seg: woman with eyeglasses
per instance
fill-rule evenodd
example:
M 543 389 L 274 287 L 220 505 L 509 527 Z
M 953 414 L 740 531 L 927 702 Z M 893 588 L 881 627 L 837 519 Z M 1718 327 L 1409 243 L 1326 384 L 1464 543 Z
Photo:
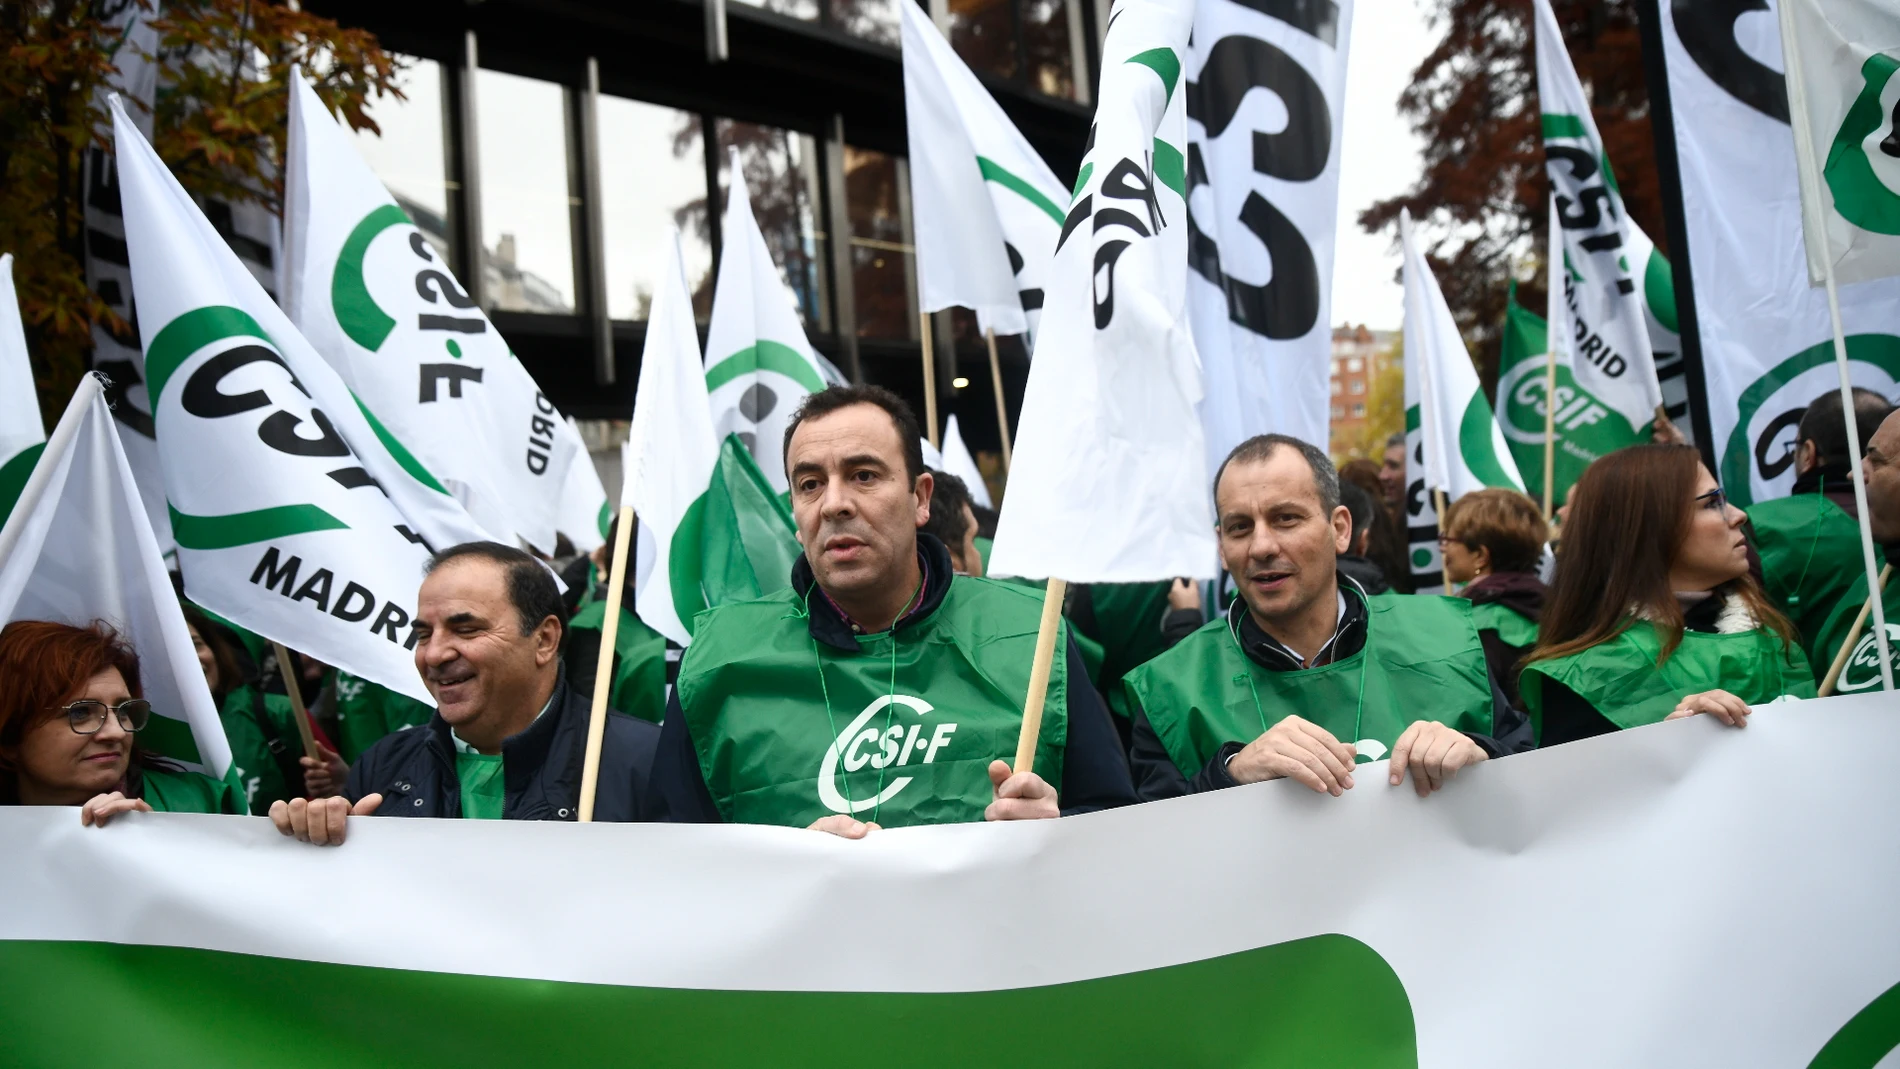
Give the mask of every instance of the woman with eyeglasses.
M 1519 664 L 1535 645 L 1548 590 L 1537 571 L 1549 530 L 1539 507 L 1521 492 L 1507 489 L 1484 489 L 1465 494 L 1450 505 L 1441 525 L 1440 543 L 1447 578 L 1462 585 L 1461 595 L 1473 603 L 1472 613 L 1493 679 L 1497 680 L 1513 706 L 1521 708 L 1518 683 Z
M 1741 511 L 1730 505 L 1692 446 L 1651 444 L 1623 448 L 1592 463 L 1575 486 L 1562 555 L 1540 625 L 1538 643 L 1521 671 L 1520 686 L 1541 747 L 1696 714 L 1710 714 L 1730 726 L 1745 726 L 1750 707 L 1786 697 L 1815 697 L 1815 678 L 1787 620 L 1771 606 L 1750 570 Z
M 15 621 L 0 629 L 0 804 L 81 806 L 81 823 L 103 825 L 116 815 L 127 811 L 240 812 L 242 799 L 225 783 L 177 767 L 141 749 L 135 739 L 152 714 L 151 705 L 139 696 L 140 680 L 138 655 L 113 630 L 97 622 L 87 628 L 42 621 Z

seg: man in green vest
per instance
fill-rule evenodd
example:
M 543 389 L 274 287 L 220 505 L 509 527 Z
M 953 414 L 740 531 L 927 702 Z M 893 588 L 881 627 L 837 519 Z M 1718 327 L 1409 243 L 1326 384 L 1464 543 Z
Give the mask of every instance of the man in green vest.
M 654 771 L 655 808 L 661 819 L 803 826 L 856 839 L 882 826 L 1044 818 L 1133 802 L 1127 767 L 1100 697 L 1089 685 L 1066 627 L 1050 676 L 1033 771 L 1012 773 L 1041 611 L 1041 592 L 955 573 L 944 543 L 917 529 L 928 520 L 934 482 L 923 466 L 916 419 L 902 399 L 877 386 L 834 386 L 809 396 L 791 418 L 783 446 L 801 555 L 793 565 L 790 587 L 754 600 L 729 603 L 698 615 L 662 727 Z
M 1872 537 L 1890 563 L 1900 556 L 1900 410 L 1888 414 L 1866 445 L 1863 462 Z M 1867 586 L 1858 543 L 1853 547 L 1851 560 L 1857 573 L 1828 615 L 1819 633 L 1817 647 L 1825 652 L 1825 659 L 1812 662 L 1817 678 L 1826 674 L 1867 601 Z M 1838 678 L 1834 693 L 1846 694 L 1878 689 L 1882 685 L 1877 644 L 1871 614 L 1855 640 L 1848 660 Z M 1900 581 L 1889 580 L 1884 587 L 1882 605 L 1886 616 L 1890 650 L 1896 676 L 1900 676 Z
M 1490 677 L 1468 601 L 1432 596 L 1371 597 L 1337 570 L 1337 555 L 1348 549 L 1353 525 L 1333 465 L 1322 451 L 1298 439 L 1276 434 L 1251 438 L 1231 451 L 1214 479 L 1222 560 L 1240 595 L 1224 614 L 1129 675 L 1125 686 L 1136 713 L 1130 754 L 1141 798 L 1147 800 L 1288 777 L 1335 797 L 1353 786 L 1355 763 L 1390 756 L 1389 783 L 1397 787 L 1409 772 L 1420 796 L 1439 789 L 1463 767 L 1529 747 L 1527 726 Z
M 1838 389 L 1828 391 L 1807 407 L 1799 422 L 1793 461 L 1797 477 L 1790 496 L 1757 503 L 1747 509 L 1753 542 L 1761 560 L 1764 588 L 1772 603 L 1796 625 L 1804 651 L 1817 673 L 1825 673 L 1837 650 L 1827 645 L 1823 633 L 1838 604 L 1852 588 L 1861 602 L 1865 600 L 1865 582 L 1856 506 L 1849 468 L 1851 457 Z M 1855 421 L 1864 453 L 1874 432 L 1894 408 L 1884 397 L 1868 389 L 1854 390 Z
M 642 621 L 635 611 L 635 542 L 630 543 L 609 682 L 609 701 L 611 708 L 656 724 L 664 713 L 666 680 L 666 639 Z M 567 624 L 563 653 L 571 686 L 584 697 L 592 698 L 606 616 L 605 582 L 600 591 L 584 599 Z M 617 515 L 610 525 L 606 545 L 611 550 L 620 520 Z

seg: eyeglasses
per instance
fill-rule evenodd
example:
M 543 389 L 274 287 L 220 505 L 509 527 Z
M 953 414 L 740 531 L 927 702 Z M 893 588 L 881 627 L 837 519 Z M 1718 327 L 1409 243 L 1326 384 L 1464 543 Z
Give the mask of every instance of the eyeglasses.
M 1723 489 L 1718 487 L 1710 491 L 1696 496 L 1693 500 L 1706 510 L 1717 512 L 1725 512 L 1728 505 L 1728 500 Z
M 137 733 L 148 723 L 152 710 L 150 702 L 143 699 L 130 699 L 114 707 L 96 700 L 79 700 L 60 709 L 66 713 L 69 726 L 74 733 L 82 735 L 95 734 L 105 725 L 108 713 L 116 715 L 121 728 L 129 733 Z

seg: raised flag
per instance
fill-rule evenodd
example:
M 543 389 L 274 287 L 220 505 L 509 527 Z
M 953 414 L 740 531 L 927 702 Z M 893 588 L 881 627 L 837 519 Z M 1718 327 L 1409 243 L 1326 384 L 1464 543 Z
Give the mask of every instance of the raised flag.
M 0 622 L 44 620 L 84 626 L 97 619 L 118 630 L 139 656 L 141 695 L 152 704 L 152 717 L 137 738 L 142 748 L 238 788 L 226 736 L 111 413 L 99 377 L 88 374 L 81 381 L 0 533 Z
M 412 664 L 414 598 L 431 549 L 488 537 L 451 495 L 351 393 L 337 373 L 317 354 L 220 238 L 115 101 L 113 107 L 121 195 L 164 482 L 186 590 L 193 601 L 248 630 L 418 700 L 430 700 Z
M 795 298 L 775 265 L 752 211 L 737 148 L 730 153 L 728 199 L 721 226 L 723 243 L 707 337 L 705 375 L 716 436 L 737 435 L 777 492 L 788 490 L 782 451 L 783 434 L 791 415 L 807 394 L 824 389 L 827 379 L 799 321 Z
M 292 322 L 357 397 L 492 534 L 553 553 L 565 480 L 578 452 L 575 441 L 561 432 L 564 419 L 424 236 L 359 155 L 349 134 L 335 121 L 300 72 L 291 74 L 286 182 L 286 310 Z
M 1035 332 L 1069 191 L 1043 161 L 917 3 L 901 2 L 903 67 L 919 308 L 928 313 L 959 305 L 974 310 L 979 326 L 1003 335 Z
M 18 304 L 12 280 L 13 255 L 0 255 L 0 523 L 4 521 L 37 461 L 46 438 Z
M 1089 582 L 1135 582 L 1175 576 L 1210 578 L 1217 558 L 1200 414 L 1202 380 L 1186 310 L 1187 221 L 1185 164 L 1186 124 L 1182 63 L 1193 15 L 1192 0 L 1125 0 L 1117 5 L 1104 43 L 1099 105 L 1055 260 L 1020 420 L 1007 494 L 988 566 L 990 574 Z
M 961 435 L 956 414 L 951 414 L 948 419 L 944 432 L 941 462 L 941 469 L 960 478 L 968 487 L 973 503 L 984 508 L 993 508 L 989 492 L 981 471 Z
M 570 416 L 557 430 L 577 451 L 564 482 L 557 515 L 557 532 L 567 537 L 578 553 L 589 554 L 603 544 L 612 518 L 612 510 L 601 478 L 574 418 Z

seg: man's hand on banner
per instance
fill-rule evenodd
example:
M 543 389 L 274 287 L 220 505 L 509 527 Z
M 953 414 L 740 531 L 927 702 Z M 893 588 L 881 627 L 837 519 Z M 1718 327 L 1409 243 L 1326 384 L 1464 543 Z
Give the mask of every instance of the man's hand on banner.
M 125 797 L 120 791 L 96 795 L 81 807 L 82 826 L 104 826 L 117 814 L 128 812 L 152 812 L 152 807 L 142 799 Z
M 349 764 L 343 761 L 338 753 L 318 743 L 321 760 L 313 759 L 307 756 L 299 759 L 303 769 L 307 797 L 319 799 L 336 796 L 341 792 L 349 772 Z
M 273 802 L 268 816 L 281 834 L 320 846 L 341 844 L 345 840 L 347 817 L 372 815 L 384 799 L 380 792 L 365 796 L 353 805 L 345 798 L 338 796 L 311 801 L 301 798 Z
M 1676 720 L 1699 714 L 1712 715 L 1725 724 L 1734 727 L 1745 727 L 1751 709 L 1742 699 L 1724 690 L 1716 689 L 1684 697 L 1665 720 Z
M 1231 758 L 1227 765 L 1229 775 L 1237 782 L 1243 784 L 1281 778 L 1292 778 L 1316 791 L 1338 796 L 1353 786 L 1352 772 L 1356 757 L 1355 748 L 1338 740 L 1327 730 L 1298 716 L 1287 716 Z
M 1410 725 L 1395 743 L 1390 760 L 1390 785 L 1397 786 L 1402 783 L 1409 767 L 1417 794 L 1422 798 L 1441 788 L 1461 769 L 1487 760 L 1489 755 L 1468 737 L 1442 723 L 1430 721 L 1418 721 Z
M 1045 819 L 1059 817 L 1057 790 L 1034 772 L 1013 773 L 1009 764 L 1001 760 L 991 761 L 988 772 L 993 785 L 994 799 L 985 810 L 985 819 L 991 821 Z
M 862 839 L 872 831 L 881 830 L 881 826 L 873 822 L 861 822 L 848 815 L 842 814 L 836 814 L 819 819 L 810 825 L 807 830 L 813 830 L 825 832 L 847 839 Z

